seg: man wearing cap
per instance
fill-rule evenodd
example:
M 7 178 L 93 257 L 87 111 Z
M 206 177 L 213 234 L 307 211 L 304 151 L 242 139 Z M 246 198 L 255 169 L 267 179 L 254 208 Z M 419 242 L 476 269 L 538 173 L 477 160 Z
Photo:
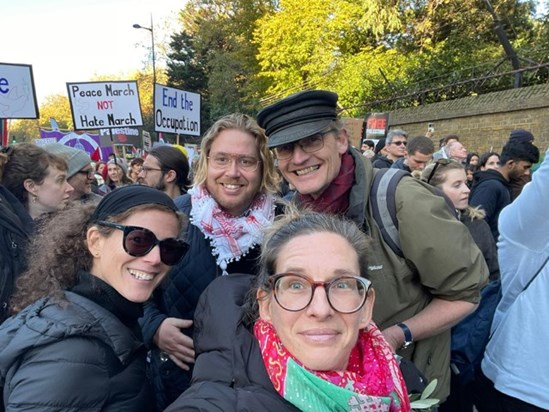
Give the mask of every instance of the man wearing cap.
M 65 158 L 68 164 L 67 181 L 74 189 L 70 195 L 70 200 L 74 201 L 89 202 L 96 204 L 100 201 L 102 197 L 92 192 L 92 183 L 94 179 L 95 172 L 91 162 L 90 156 L 84 151 L 58 143 L 52 143 L 44 146 L 45 150 L 53 154 L 59 155 Z
M 347 133 L 336 113 L 337 94 L 326 91 L 305 91 L 290 96 L 262 110 L 258 115 L 258 123 L 266 129 L 270 147 L 274 149 L 281 173 L 296 189 L 295 202 L 318 211 L 344 215 L 351 219 L 372 237 L 369 266 L 370 277 L 376 292 L 374 320 L 382 329 L 385 337 L 396 352 L 412 360 L 430 379 L 438 379 L 436 398 L 443 399 L 447 397 L 449 389 L 450 328 L 474 309 L 480 298 L 480 289 L 489 277 L 486 263 L 467 230 L 449 211 L 443 198 L 436 195 L 424 184 L 410 177 L 405 177 L 399 182 L 396 192 L 397 217 L 399 224 L 399 236 L 404 257 L 398 256 L 383 240 L 376 222 L 370 214 L 369 196 L 374 170 L 370 162 L 349 145 Z

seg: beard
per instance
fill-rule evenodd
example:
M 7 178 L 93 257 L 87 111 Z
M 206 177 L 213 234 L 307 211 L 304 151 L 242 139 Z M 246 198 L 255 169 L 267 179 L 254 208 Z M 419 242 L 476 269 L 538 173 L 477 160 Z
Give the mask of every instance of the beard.
M 154 188 L 163 192 L 165 191 L 166 187 L 166 185 L 163 179 L 163 174 L 161 178 L 162 179 L 160 179 L 154 187 Z

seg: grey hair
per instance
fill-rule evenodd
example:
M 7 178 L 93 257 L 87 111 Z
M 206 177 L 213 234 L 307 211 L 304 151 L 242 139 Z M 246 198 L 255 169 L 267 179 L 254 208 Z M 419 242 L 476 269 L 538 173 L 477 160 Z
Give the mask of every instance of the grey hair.
M 402 136 L 407 139 L 408 137 L 408 133 L 405 131 L 401 129 L 393 129 L 389 131 L 386 138 L 386 145 L 391 144 L 393 140 L 394 137 L 398 136 Z

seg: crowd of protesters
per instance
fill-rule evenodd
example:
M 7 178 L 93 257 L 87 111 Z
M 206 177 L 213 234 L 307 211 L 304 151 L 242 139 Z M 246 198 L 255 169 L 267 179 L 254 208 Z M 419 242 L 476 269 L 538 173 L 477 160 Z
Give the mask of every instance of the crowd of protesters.
M 542 351 L 549 329 L 542 327 L 549 313 L 542 285 L 549 281 L 546 197 L 549 192 L 547 156 L 537 173 L 530 171 L 541 157 L 529 130 L 514 129 L 499 152 L 469 153 L 457 134 L 440 139 L 437 152 L 431 136 L 409 137 L 405 130 L 391 129 L 384 140 L 362 142 L 361 150 L 353 148 L 337 110 L 337 93 L 319 90 L 295 93 L 259 111 L 257 119 L 241 114 L 224 115 L 203 135 L 198 158 L 191 165 L 184 147 L 157 145 L 143 158 L 125 159 L 116 156 L 94 164 L 84 151 L 57 143 L 40 147 L 26 142 L 0 149 L 0 262 L 1 270 L 0 382 L 4 410 L 223 411 L 267 410 L 280 411 L 411 411 L 410 396 L 437 380 L 433 394 L 441 411 L 536 411 L 549 410 L 547 360 Z M 452 328 L 476 313 L 484 288 L 495 281 L 502 289 L 484 359 L 471 387 L 460 387 L 451 362 Z M 392 194 L 398 247 L 392 244 L 372 206 L 378 195 L 372 178 L 385 167 L 401 174 Z

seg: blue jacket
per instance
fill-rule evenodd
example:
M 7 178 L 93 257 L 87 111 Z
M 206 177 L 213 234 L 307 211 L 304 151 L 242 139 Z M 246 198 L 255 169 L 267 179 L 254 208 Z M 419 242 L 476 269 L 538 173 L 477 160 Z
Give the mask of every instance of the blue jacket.
M 404 157 L 397 159 L 391 166 L 391 168 L 394 168 L 407 171 L 407 172 L 411 172 L 411 169 L 404 163 L 405 159 Z
M 486 348 L 482 369 L 485 375 L 494 383 L 497 390 L 509 396 L 516 398 L 545 410 L 549 410 L 549 356 L 547 356 L 547 344 L 549 340 L 549 300 L 546 295 L 549 288 L 549 265 L 546 261 L 549 255 L 549 150 L 541 166 L 532 176 L 532 182 L 525 186 L 520 196 L 501 212 L 499 227 L 501 236 L 498 245 L 498 254 L 501 273 L 502 298 L 496 310 L 492 325 L 492 337 Z M 531 284 L 524 290 L 539 269 L 540 273 Z

